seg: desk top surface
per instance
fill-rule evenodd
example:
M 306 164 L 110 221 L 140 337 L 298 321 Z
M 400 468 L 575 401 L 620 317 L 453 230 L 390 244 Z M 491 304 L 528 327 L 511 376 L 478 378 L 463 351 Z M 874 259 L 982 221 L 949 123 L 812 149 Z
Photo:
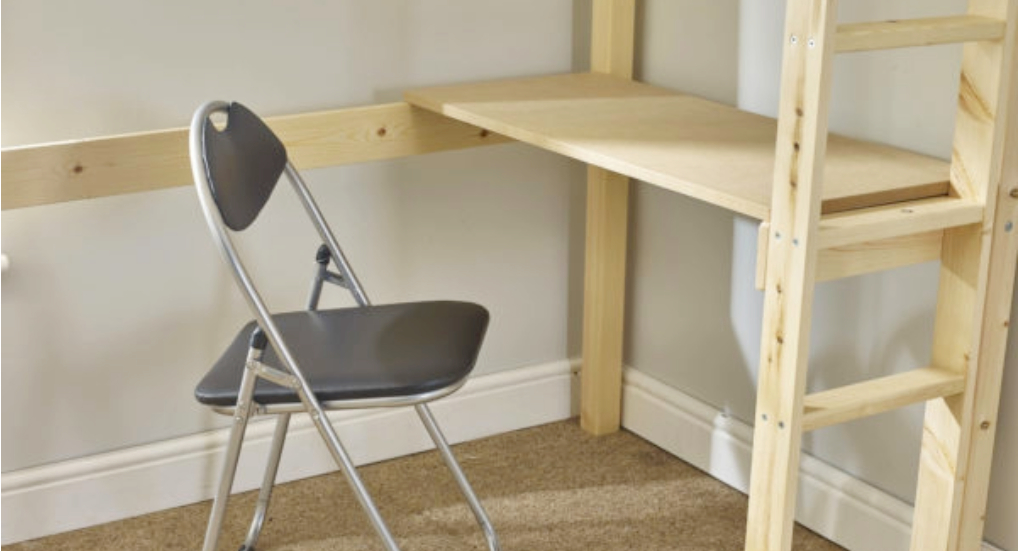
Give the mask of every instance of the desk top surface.
M 757 219 L 769 220 L 776 128 L 776 120 L 696 97 L 633 81 L 597 74 L 568 74 L 426 88 L 407 91 L 404 96 L 409 103 L 569 157 L 690 196 Z M 944 161 L 884 145 L 830 135 L 824 181 L 824 211 L 830 212 L 948 194 L 949 164 Z

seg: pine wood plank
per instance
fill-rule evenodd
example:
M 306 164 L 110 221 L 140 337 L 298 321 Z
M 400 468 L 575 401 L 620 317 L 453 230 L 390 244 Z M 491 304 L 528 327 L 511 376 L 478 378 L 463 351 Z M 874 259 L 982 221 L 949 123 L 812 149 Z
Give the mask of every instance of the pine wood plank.
M 816 282 L 824 282 L 893 269 L 940 259 L 944 231 L 927 232 L 858 243 L 819 250 L 817 262 Z M 755 283 L 756 289 L 762 291 L 765 285 L 769 223 L 762 223 L 759 231 Z
M 804 399 L 805 410 L 803 424 L 803 431 L 809 431 L 874 415 L 931 399 L 956 395 L 965 389 L 965 375 L 950 370 L 927 367 L 808 395 Z
M 970 43 L 964 46 L 952 165 L 952 182 L 962 196 L 985 202 L 983 224 L 945 231 L 932 362 L 968 376 L 964 395 L 927 402 L 911 546 L 912 551 L 978 550 L 981 544 L 1010 311 L 1009 306 L 1013 293 L 1018 240 L 1014 226 L 1018 221 L 1018 147 L 1018 73 L 1015 69 L 1018 16 L 1018 0 L 969 0 L 969 14 L 1007 20 L 1007 35 L 1003 41 Z
M 757 244 L 757 251 L 754 282 L 755 288 L 760 291 L 764 290 L 765 286 L 767 271 L 767 264 L 770 234 L 770 223 L 766 221 L 760 223 L 758 227 Z
M 591 72 L 612 75 L 624 79 L 631 79 L 633 74 L 635 36 L 636 0 L 593 0 L 592 7 L 591 34 Z
M 998 19 L 976 15 L 960 15 L 956 16 L 843 24 L 838 26 L 835 46 L 837 53 L 850 52 L 978 41 L 990 41 L 1003 39 L 1005 32 L 1005 21 Z
M 600 435 L 618 431 L 621 424 L 621 393 L 629 178 L 595 166 L 588 166 L 585 250 L 584 296 L 581 393 L 581 427 L 592 434 Z M 593 6 L 591 50 L 591 70 L 626 79 L 632 76 L 636 0 L 595 0 Z
M 816 279 L 819 282 L 835 280 L 870 273 L 878 272 L 935 260 L 939 260 L 942 245 L 943 231 L 932 231 L 864 242 L 821 250 L 819 254 Z
M 182 128 L 60 143 L 3 149 L 2 154 L 2 209 L 9 209 L 167 188 L 192 184 L 187 145 L 187 128 Z M 401 103 L 388 104 L 267 118 L 267 122 L 280 135 L 296 165 L 303 169 L 394 158 L 438 151 L 505 142 L 505 137 Z
M 812 305 L 818 253 L 818 230 L 824 185 L 824 163 L 828 143 L 827 124 L 837 0 L 797 0 L 787 5 L 780 99 L 775 159 L 762 336 L 745 550 L 750 551 L 790 551 L 795 514 Z
M 823 249 L 846 246 L 853 244 L 966 225 L 981 222 L 983 215 L 983 205 L 965 199 L 942 197 L 881 206 L 823 216 L 820 222 L 819 246 Z
M 626 266 L 625 258 L 628 210 L 629 179 L 590 165 L 588 174 L 585 261 L 581 394 L 581 427 L 592 434 L 601 435 L 617 431 L 621 423 L 621 390 Z
M 436 87 L 406 91 L 406 101 L 489 130 L 762 220 L 769 219 L 776 125 L 774 120 L 703 99 L 645 84 L 599 74 L 568 74 Z M 824 196 L 826 212 L 948 194 L 947 162 L 886 146 L 831 135 L 825 178 Z

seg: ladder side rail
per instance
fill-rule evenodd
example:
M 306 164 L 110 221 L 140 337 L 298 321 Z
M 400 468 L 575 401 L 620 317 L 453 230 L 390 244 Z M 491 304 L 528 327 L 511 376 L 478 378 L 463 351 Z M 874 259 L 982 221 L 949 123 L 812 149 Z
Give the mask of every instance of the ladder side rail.
M 765 286 L 765 299 L 746 542 L 746 551 L 788 551 L 791 547 L 797 489 L 810 324 L 818 250 L 818 227 L 821 211 L 822 177 L 827 141 L 827 125 L 837 0 L 792 0 L 787 6 L 775 166 Z
M 1007 20 L 1007 34 L 1003 41 L 965 45 L 952 164 L 952 182 L 959 193 L 985 203 L 983 223 L 945 231 L 932 364 L 967 374 L 966 392 L 962 395 L 929 401 L 926 409 L 912 539 L 912 551 L 978 550 L 981 545 L 1004 357 L 1015 273 L 1018 190 L 1018 107 L 1015 60 L 1018 0 L 970 0 L 970 13 Z

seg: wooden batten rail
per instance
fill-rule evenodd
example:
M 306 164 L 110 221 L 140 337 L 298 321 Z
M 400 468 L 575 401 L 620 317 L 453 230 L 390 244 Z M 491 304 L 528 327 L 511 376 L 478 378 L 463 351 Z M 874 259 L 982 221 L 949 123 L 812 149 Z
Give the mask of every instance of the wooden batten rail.
M 984 206 L 976 202 L 954 197 L 940 197 L 885 205 L 823 216 L 819 224 L 819 249 L 825 249 L 943 229 L 978 223 L 982 221 Z
M 822 282 L 836 280 L 864 274 L 879 272 L 916 264 L 939 260 L 943 241 L 943 230 L 936 230 L 927 232 L 861 242 L 824 249 L 818 251 L 816 282 Z M 763 222 L 759 227 L 755 280 L 756 290 L 763 290 L 766 271 L 769 223 Z
M 191 181 L 186 128 L 174 129 L 42 145 L 11 148 L 2 150 L 2 206 L 4 210 L 190 185 Z M 308 169 L 410 156 L 419 154 L 506 142 L 506 138 L 458 121 L 415 108 L 404 102 L 334 110 L 268 118 L 267 122 L 287 146 L 290 157 L 299 168 Z
M 836 36 L 835 49 L 838 53 L 968 42 L 1000 40 L 1005 36 L 1005 21 L 976 15 L 961 15 L 957 16 L 844 24 L 838 26 Z
M 809 431 L 889 411 L 912 404 L 923 402 L 936 398 L 951 396 L 961 393 L 965 388 L 965 375 L 954 371 L 932 367 L 927 367 L 808 395 L 804 399 L 805 412 L 803 419 L 803 431 Z
M 859 243 L 819 251 L 816 279 L 819 282 L 835 280 L 864 274 L 878 272 L 921 263 L 939 260 L 942 248 L 943 231 L 928 232 Z

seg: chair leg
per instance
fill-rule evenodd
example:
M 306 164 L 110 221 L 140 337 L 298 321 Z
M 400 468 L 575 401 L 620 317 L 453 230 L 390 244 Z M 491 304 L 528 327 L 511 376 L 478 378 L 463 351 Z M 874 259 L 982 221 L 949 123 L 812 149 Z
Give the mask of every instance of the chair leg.
M 278 416 L 262 484 L 252 522 L 246 540 L 240 551 L 254 551 L 264 523 L 275 482 L 282 452 L 285 443 L 290 417 L 290 413 L 283 413 Z
M 312 420 L 326 444 L 331 454 L 345 476 L 347 481 L 383 543 L 386 551 L 400 551 L 393 537 L 356 470 L 352 460 L 341 443 L 327 416 L 315 399 L 299 388 L 302 401 L 307 407 Z
M 227 449 L 220 477 L 218 489 L 214 499 L 203 547 L 203 551 L 215 551 L 218 543 L 227 504 L 233 484 L 240 452 L 247 425 L 251 413 L 250 404 L 257 377 L 249 369 L 245 369 L 237 404 L 235 410 Z
M 487 514 L 454 456 L 446 440 L 432 414 L 426 404 L 417 404 L 415 408 L 430 436 L 436 445 L 470 507 L 478 523 L 482 529 L 490 551 L 500 551 L 498 538 Z

